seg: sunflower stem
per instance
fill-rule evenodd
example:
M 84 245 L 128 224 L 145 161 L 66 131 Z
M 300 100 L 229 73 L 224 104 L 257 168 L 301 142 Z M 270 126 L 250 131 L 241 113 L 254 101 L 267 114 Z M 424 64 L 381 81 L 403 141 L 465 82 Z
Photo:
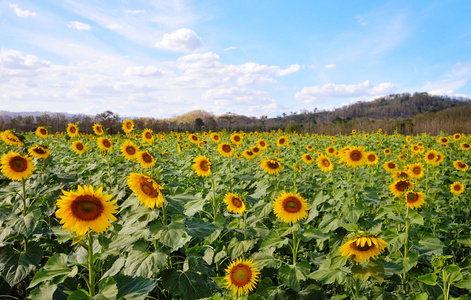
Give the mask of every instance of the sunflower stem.
M 23 195 L 22 193 L 23 203 L 23 210 L 22 212 L 24 217 L 25 215 L 26 217 L 27 213 L 26 198 L 25 187 L 25 180 L 23 177 L 22 182 L 22 187 Z
M 297 231 L 293 232 L 293 245 L 292 249 L 293 255 L 293 265 L 296 265 L 297 257 L 297 253 L 298 249 L 299 241 L 297 241 L 297 237 L 296 232 Z
M 92 297 L 96 296 L 95 295 L 95 274 L 93 258 L 93 237 L 91 231 L 89 231 L 88 234 L 88 243 L 89 241 L 88 250 L 88 254 L 89 274 L 89 295 Z
M 212 171 L 211 173 L 211 181 L 212 185 L 213 199 L 213 219 L 215 222 L 216 218 L 217 211 L 216 202 L 215 183 L 215 181 L 214 176 Z
M 166 226 L 168 224 L 167 217 L 167 204 L 164 200 L 164 202 L 162 206 L 162 214 L 163 212 L 162 221 L 163 225 Z
M 246 225 L 247 214 L 245 211 L 243 214 L 244 231 L 244 241 L 247 240 L 247 225 L 246 227 L 247 223 Z

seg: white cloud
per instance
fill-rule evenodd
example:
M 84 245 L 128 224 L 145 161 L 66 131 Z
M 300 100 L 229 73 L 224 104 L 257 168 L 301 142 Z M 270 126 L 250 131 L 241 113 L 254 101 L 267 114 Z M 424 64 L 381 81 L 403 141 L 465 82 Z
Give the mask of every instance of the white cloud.
M 123 26 L 119 24 L 107 24 L 109 25 L 105 25 L 104 27 L 109 29 L 112 30 L 118 30 L 123 29 Z
M 132 67 L 128 67 L 124 73 L 124 75 L 130 75 L 148 77 L 152 77 L 150 76 L 156 77 L 161 76 L 163 75 L 163 71 L 159 70 L 156 66 L 136 66 Z
M 82 31 L 88 31 L 92 29 L 90 25 L 88 24 L 82 23 L 77 21 L 73 21 L 69 23 L 68 26 L 70 28 Z
M 12 8 L 17 16 L 23 18 L 32 17 L 36 16 L 36 12 L 32 12 L 27 10 L 23 10 L 20 8 L 19 8 L 17 4 L 10 4 L 10 8 Z
M 234 46 L 231 46 L 224 49 L 226 51 L 234 50 L 238 48 Z
M 187 28 L 183 28 L 175 31 L 175 32 L 168 34 L 164 34 L 161 41 L 156 43 L 155 47 L 159 48 L 166 49 L 174 51 L 179 51 L 190 52 L 202 47 L 201 38 L 192 30 Z
M 370 95 L 390 93 L 395 90 L 398 86 L 397 84 L 387 83 L 383 83 L 374 86 L 367 80 L 361 83 L 352 85 L 338 84 L 334 84 L 330 83 L 319 86 L 304 87 L 301 91 L 295 94 L 296 99 L 316 100 L 320 97 L 325 98 L 337 98 L 354 97 Z
M 326 69 L 335 69 L 336 67 L 336 65 L 334 64 L 327 64 L 323 67 Z
M 20 51 L 12 50 L 3 50 L 3 48 L 0 52 L 0 67 L 8 69 L 27 70 L 43 68 L 50 66 L 50 62 L 40 59 L 36 56 L 32 55 L 23 55 Z
M 125 10 L 125 14 L 129 14 L 134 15 L 141 14 L 147 12 L 144 10 Z

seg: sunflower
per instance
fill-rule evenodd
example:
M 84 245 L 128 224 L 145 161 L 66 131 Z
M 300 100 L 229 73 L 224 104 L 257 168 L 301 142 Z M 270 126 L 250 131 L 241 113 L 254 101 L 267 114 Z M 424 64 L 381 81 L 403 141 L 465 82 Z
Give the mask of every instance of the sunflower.
M 48 149 L 44 147 L 37 145 L 34 146 L 28 149 L 28 152 L 30 155 L 39 159 L 47 159 L 51 151 Z
M 301 172 L 302 171 L 302 167 L 296 163 L 293 163 L 293 169 L 299 171 L 297 172 Z
M 424 204 L 425 203 L 425 199 L 426 197 L 424 193 L 420 192 L 409 191 L 405 193 L 405 198 L 406 206 L 412 209 L 418 208 Z
M 463 136 L 459 133 L 455 133 L 453 136 L 453 140 L 456 141 L 460 140 L 462 137 Z
M 437 156 L 435 161 L 434 164 L 434 165 L 438 165 L 437 166 L 441 164 L 444 160 L 445 156 L 442 153 L 438 152 L 437 152 Z
M 122 128 L 125 133 L 128 134 L 132 132 L 134 128 L 134 122 L 132 120 L 126 119 L 125 119 L 122 124 Z
M 0 137 L 6 144 L 14 146 L 22 146 L 23 144 L 23 142 L 16 134 L 9 130 L 6 130 L 0 134 Z
M 287 138 L 284 136 L 280 136 L 282 137 L 279 137 L 277 141 L 277 145 L 278 147 L 282 147 L 286 145 L 287 143 Z
M 407 135 L 405 139 L 407 143 L 410 143 L 412 140 L 412 138 L 409 134 L 408 137 Z
M 437 161 L 439 152 L 435 150 L 430 150 L 426 152 L 425 155 L 424 159 L 426 163 L 437 166 Z
M 80 141 L 75 141 L 73 142 L 72 143 L 72 147 L 73 151 L 77 153 L 78 154 L 83 154 L 85 152 L 86 148 L 86 146 Z
M 408 190 L 406 189 L 412 188 L 415 184 L 409 181 L 400 179 L 401 180 L 397 180 L 388 187 L 395 197 L 399 197 L 402 194 Z
M 190 134 L 188 137 L 189 141 L 193 143 L 197 144 L 199 143 L 199 139 L 198 136 L 197 136 L 194 134 Z
M 63 191 L 63 195 L 57 201 L 58 210 L 56 212 L 56 217 L 60 219 L 60 222 L 67 231 L 75 231 L 78 236 L 85 235 L 89 228 L 98 233 L 106 231 L 111 225 L 110 221 L 116 221 L 117 219 L 113 214 L 118 211 L 118 206 L 114 204 L 118 201 L 117 200 L 109 201 L 114 196 L 110 195 L 103 195 L 101 186 L 96 192 L 92 186 L 85 186 L 82 188 L 79 184 L 77 192 L 71 192 Z
M 398 170 L 398 166 L 395 162 L 391 161 L 386 161 L 383 165 L 383 166 L 386 171 L 393 172 Z
M 309 151 L 313 151 L 313 149 L 314 149 L 312 145 L 306 145 L 306 150 Z
M 274 212 L 277 217 L 286 223 L 296 223 L 300 220 L 306 218 L 308 215 L 306 211 L 310 209 L 307 203 L 306 199 L 302 198 L 299 194 L 289 193 L 282 191 L 281 195 L 275 199 L 274 206 Z
M 304 163 L 309 164 L 313 163 L 314 159 L 313 158 L 310 154 L 303 154 L 301 157 Z
M 466 150 L 467 151 L 471 149 L 471 145 L 468 143 L 465 142 L 460 144 L 460 148 L 463 150 Z
M 243 156 L 247 159 L 251 159 L 255 158 L 256 155 L 254 153 L 251 149 L 246 149 L 248 150 L 244 150 L 242 153 Z
M 164 200 L 163 193 L 160 191 L 164 188 L 158 184 L 154 179 L 146 175 L 137 173 L 130 173 L 128 177 L 127 184 L 132 191 L 137 194 L 137 196 L 141 204 L 143 204 L 145 207 L 153 209 L 155 207 L 159 208 L 163 206 Z
M 218 133 L 214 132 L 210 134 L 210 139 L 215 143 L 219 143 L 221 140 L 220 135 Z
M 422 164 L 420 163 L 415 163 L 411 165 L 409 165 L 408 164 L 407 169 L 409 173 L 409 174 L 412 178 L 419 179 L 423 177 L 424 177 L 424 168 Z
M 446 137 L 440 137 L 439 139 L 439 143 L 443 146 L 447 146 L 449 143 L 449 139 Z
M 254 154 L 255 155 L 259 154 L 261 150 L 261 149 L 258 145 L 257 143 L 257 145 L 252 147 L 251 150 Z
M 93 126 L 93 130 L 95 134 L 99 136 L 104 134 L 104 131 L 102 125 L 101 125 L 97 123 L 96 122 Z
M 354 134 L 358 133 L 357 132 L 356 129 L 352 129 L 351 133 Z
M 234 148 L 230 145 L 232 144 L 227 143 L 223 142 L 225 143 L 220 143 L 217 148 L 218 152 L 223 156 L 226 157 L 230 157 L 232 156 L 234 152 Z
M 145 129 L 142 133 L 142 138 L 143 144 L 147 144 L 151 145 L 153 143 L 154 139 L 153 131 L 150 129 Z
M 462 171 L 467 171 L 469 167 L 465 162 L 461 161 L 455 161 L 454 160 L 453 165 L 457 170 Z
M 231 134 L 230 138 L 231 142 L 238 146 L 240 146 L 242 142 L 243 139 L 241 135 L 237 133 L 232 133 L 234 134 Z
M 111 151 L 113 146 L 111 141 L 107 138 L 102 137 L 98 138 L 97 143 L 98 147 L 102 150 L 104 150 Z
M 419 153 L 420 151 L 420 146 L 416 144 L 415 144 L 411 146 L 411 151 L 414 153 Z
M 39 136 L 43 138 L 47 138 L 48 134 L 48 130 L 44 127 L 37 127 L 36 132 L 35 130 L 35 135 Z
M 252 291 L 257 283 L 259 278 L 260 270 L 253 266 L 257 263 L 255 263 L 250 259 L 244 259 L 238 258 L 237 260 L 232 262 L 226 270 L 227 275 L 223 278 L 226 282 L 226 286 L 228 289 L 232 289 L 234 295 L 241 296 L 244 292 L 248 293 Z
M 74 137 L 78 136 L 79 129 L 77 125 L 72 123 L 68 123 L 68 125 L 66 129 L 68 135 L 73 138 Z
M 349 257 L 354 256 L 354 259 L 359 263 L 363 262 L 367 259 L 368 263 L 370 259 L 375 257 L 381 254 L 386 247 L 387 242 L 378 237 L 368 235 L 364 235 L 349 239 L 346 243 L 342 245 L 340 249 L 341 255 Z
M 459 182 L 453 182 L 455 183 L 451 184 L 450 189 L 451 193 L 453 193 L 455 195 L 459 195 L 464 192 L 464 190 L 465 186 L 461 183 Z
M 378 163 L 379 161 L 379 159 L 377 155 L 373 152 L 369 152 L 365 154 L 367 159 L 366 160 L 366 164 L 369 165 L 374 165 Z
M 321 171 L 326 172 L 332 171 L 334 166 L 328 157 L 323 155 L 324 154 L 320 154 L 317 159 L 317 164 Z
M 268 148 L 268 143 L 263 139 L 259 139 L 257 142 L 257 146 L 262 150 L 264 150 Z
M 1 161 L 2 166 L 1 169 L 4 174 L 8 178 L 12 180 L 19 181 L 29 178 L 32 174 L 34 167 L 30 157 L 21 155 L 12 151 L 7 154 L 3 154 Z
M 326 150 L 326 154 L 329 156 L 336 156 L 334 155 L 338 152 L 337 151 L 336 147 L 332 146 L 328 147 Z
M 156 162 L 152 154 L 147 151 L 139 151 L 137 155 L 137 160 L 141 167 L 146 168 L 150 168 L 154 166 Z
M 407 180 L 408 178 L 409 180 L 409 176 L 410 176 L 408 172 L 404 171 L 393 171 L 392 178 L 396 180 L 403 179 Z
M 279 160 L 266 158 L 261 162 L 261 166 L 263 170 L 269 174 L 275 174 L 280 172 L 283 168 L 280 163 Z
M 391 154 L 391 150 L 389 148 L 385 148 L 383 151 L 384 154 L 386 155 L 390 155 Z
M 224 198 L 224 202 L 225 202 L 227 206 L 227 210 L 232 213 L 238 214 L 242 215 L 245 212 L 246 208 L 245 204 L 237 194 L 229 193 L 227 193 Z
M 194 163 L 192 166 L 198 176 L 208 177 L 210 175 L 211 171 L 211 163 L 207 157 L 205 156 L 201 156 L 201 155 L 194 158 Z
M 357 167 L 361 166 L 365 164 L 367 159 L 366 160 L 365 150 L 363 146 L 359 146 L 359 147 L 354 146 L 349 148 L 350 149 L 346 151 L 342 157 L 343 161 L 347 163 L 347 165 L 353 167 Z
M 129 160 L 133 160 L 136 159 L 139 151 L 139 148 L 130 140 L 126 140 L 120 148 L 122 153 L 125 158 Z

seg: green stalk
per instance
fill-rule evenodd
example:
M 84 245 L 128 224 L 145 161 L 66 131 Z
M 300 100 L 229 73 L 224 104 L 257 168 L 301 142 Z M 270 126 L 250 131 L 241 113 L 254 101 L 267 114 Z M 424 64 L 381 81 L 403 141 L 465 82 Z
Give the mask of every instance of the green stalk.
M 407 207 L 406 212 L 405 229 L 405 235 L 406 233 L 405 239 L 404 258 L 407 258 L 408 250 L 408 238 L 409 226 L 410 226 L 408 218 L 409 218 L 409 207 Z
M 168 224 L 167 217 L 167 202 L 164 201 L 164 202 L 162 206 L 162 214 L 163 212 L 162 221 L 163 225 L 166 226 Z
M 22 212 L 24 217 L 25 215 L 26 217 L 27 213 L 26 199 L 25 188 L 25 179 L 22 179 L 22 186 L 23 196 L 22 194 L 23 198 L 23 210 Z
M 88 255 L 89 275 L 89 295 L 92 297 L 96 296 L 95 295 L 95 274 L 93 256 L 93 239 L 91 231 L 89 231 L 88 234 L 88 243 L 89 241 L 88 250 Z
M 212 185 L 213 199 L 213 219 L 215 222 L 216 218 L 216 214 L 217 212 L 216 201 L 215 184 L 215 182 L 213 172 L 211 172 L 211 181 Z
M 292 248 L 293 256 L 293 265 L 296 265 L 297 259 L 297 254 L 299 242 L 297 239 L 297 237 L 296 232 L 293 232 L 293 244 Z
M 247 228 L 246 224 L 247 226 L 246 221 L 247 214 L 245 211 L 243 214 L 244 231 L 244 241 L 247 240 Z

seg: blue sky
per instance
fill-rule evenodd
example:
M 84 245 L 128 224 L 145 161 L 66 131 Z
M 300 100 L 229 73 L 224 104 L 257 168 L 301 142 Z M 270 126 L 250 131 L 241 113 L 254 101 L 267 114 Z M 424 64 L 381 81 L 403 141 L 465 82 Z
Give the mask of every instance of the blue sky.
M 199 109 L 219 115 L 229 112 L 258 117 L 265 115 L 270 117 L 304 110 L 329 109 L 394 93 L 420 92 L 466 98 L 471 96 L 471 25 L 468 14 L 471 9 L 471 1 L 464 0 L 420 1 L 262 1 L 230 0 L 172 1 L 166 0 L 144 1 L 119 0 L 111 1 L 54 1 L 50 0 L 32 1 L 0 0 L 0 110 L 17 111 L 44 111 L 95 114 L 110 110 L 123 116 L 168 118 Z

